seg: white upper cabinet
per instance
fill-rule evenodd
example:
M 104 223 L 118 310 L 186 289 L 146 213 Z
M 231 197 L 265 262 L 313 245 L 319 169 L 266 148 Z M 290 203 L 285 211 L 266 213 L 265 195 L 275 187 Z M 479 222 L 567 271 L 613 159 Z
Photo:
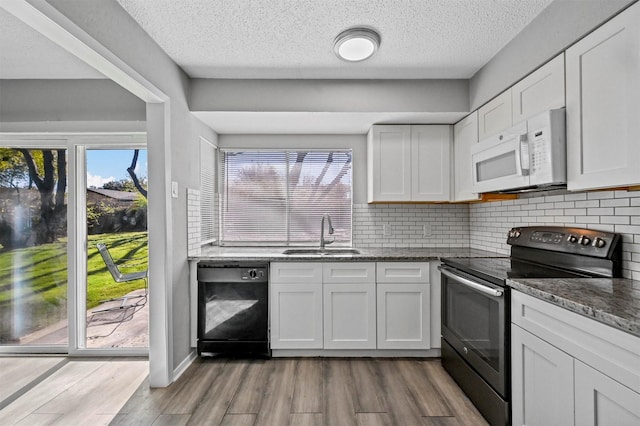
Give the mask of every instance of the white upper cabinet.
M 472 177 L 471 147 L 478 142 L 478 114 L 475 110 L 474 112 L 459 122 L 454 127 L 454 180 L 452 201 L 469 201 L 478 199 L 478 194 L 472 192 Z
M 567 182 L 569 190 L 579 190 L 634 185 L 640 184 L 640 89 L 640 8 L 638 2 L 566 50 L 567 142 Z
M 368 202 L 405 202 L 428 201 L 449 201 L 450 195 L 451 130 L 449 125 L 374 125 L 369 132 L 367 152 L 368 162 Z
M 411 201 L 449 201 L 450 196 L 451 132 L 451 127 L 447 125 L 411 125 L 411 170 L 412 174 L 411 185 Z
M 565 106 L 565 74 L 564 53 L 562 53 L 514 85 L 511 90 L 512 96 L 512 104 L 513 124 L 518 123 L 538 114 L 551 109 L 561 108 Z
M 512 101 L 511 88 L 478 109 L 478 137 L 480 141 L 490 136 L 500 133 L 502 131 L 511 127 L 513 123 L 512 118 Z
M 497 134 L 520 122 L 547 110 L 565 107 L 565 71 L 564 54 L 560 54 L 544 65 L 486 104 L 478 109 L 478 137 L 480 141 Z
M 383 201 L 408 201 L 411 196 L 411 125 L 373 125 L 368 135 L 367 157 L 368 163 L 367 167 L 368 175 L 368 202 Z

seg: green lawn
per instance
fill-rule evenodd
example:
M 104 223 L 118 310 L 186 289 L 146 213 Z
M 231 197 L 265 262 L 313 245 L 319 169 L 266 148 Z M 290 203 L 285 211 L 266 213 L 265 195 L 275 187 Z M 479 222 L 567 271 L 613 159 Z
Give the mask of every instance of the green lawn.
M 0 309 L 10 303 L 12 299 L 19 299 L 26 303 L 52 304 L 57 305 L 66 303 L 67 293 L 67 264 L 66 241 L 22 249 L 0 252 Z M 117 264 L 122 258 L 138 258 L 136 260 L 120 266 L 122 272 L 132 272 L 146 269 L 148 252 L 146 231 L 126 233 L 93 235 L 89 237 L 88 262 L 87 308 L 91 309 L 99 304 L 101 300 L 118 297 L 136 289 L 143 288 L 145 284 L 142 280 L 119 284 L 114 282 L 95 246 L 99 242 L 105 242 Z

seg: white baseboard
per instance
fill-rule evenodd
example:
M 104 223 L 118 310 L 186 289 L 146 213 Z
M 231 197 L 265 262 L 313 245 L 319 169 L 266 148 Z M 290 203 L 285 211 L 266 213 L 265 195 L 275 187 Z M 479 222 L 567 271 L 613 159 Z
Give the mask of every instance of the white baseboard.
M 197 354 L 195 350 L 192 350 L 189 354 L 173 371 L 173 378 L 172 383 L 178 380 L 179 378 L 196 359 L 197 358 Z
M 426 350 L 337 350 L 315 349 L 272 349 L 272 357 L 361 357 L 374 357 L 378 358 L 391 357 L 421 357 L 428 358 L 441 356 L 441 350 L 437 348 Z

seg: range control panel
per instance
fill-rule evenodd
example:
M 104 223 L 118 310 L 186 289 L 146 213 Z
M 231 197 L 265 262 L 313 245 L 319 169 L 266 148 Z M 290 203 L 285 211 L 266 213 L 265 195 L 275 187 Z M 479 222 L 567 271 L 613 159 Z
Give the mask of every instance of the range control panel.
M 509 230 L 507 237 L 507 243 L 513 246 L 517 246 L 533 248 L 598 257 L 607 257 L 609 254 L 619 243 L 620 235 L 613 233 L 589 229 L 564 227 L 542 226 L 533 226 L 531 227 L 515 227 Z

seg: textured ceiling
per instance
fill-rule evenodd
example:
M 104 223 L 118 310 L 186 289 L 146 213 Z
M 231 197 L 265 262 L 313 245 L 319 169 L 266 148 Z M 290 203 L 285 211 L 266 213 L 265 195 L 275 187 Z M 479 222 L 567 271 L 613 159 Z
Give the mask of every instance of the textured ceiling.
M 214 78 L 469 78 L 489 60 L 549 4 L 550 0 L 232 0 L 116 0 L 190 77 Z M 381 47 L 372 59 L 358 63 L 345 63 L 334 56 L 332 42 L 337 34 L 351 26 L 366 26 L 376 29 L 381 35 Z
M 106 78 L 102 74 L 30 27 L 0 7 L 0 79 L 99 79 Z

